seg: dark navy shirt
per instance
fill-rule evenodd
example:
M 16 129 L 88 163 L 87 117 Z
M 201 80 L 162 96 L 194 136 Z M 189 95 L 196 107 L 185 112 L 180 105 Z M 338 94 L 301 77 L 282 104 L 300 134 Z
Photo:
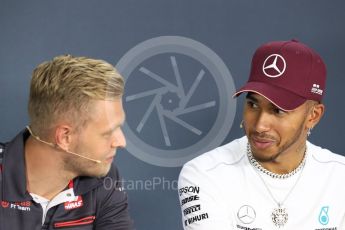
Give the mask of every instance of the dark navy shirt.
M 43 224 L 42 223 L 43 210 L 41 205 L 34 202 L 32 197 L 26 189 L 26 173 L 24 155 L 24 144 L 29 135 L 28 131 L 23 131 L 14 138 L 11 142 L 4 144 L 0 144 L 0 230 L 39 230 L 43 229 L 94 230 L 125 230 L 132 229 L 132 222 L 129 216 L 128 209 L 127 195 L 122 190 L 119 176 L 116 166 L 112 166 L 107 176 L 103 178 L 79 177 L 74 179 L 72 184 L 75 195 L 79 197 L 78 201 L 62 203 L 49 209 Z

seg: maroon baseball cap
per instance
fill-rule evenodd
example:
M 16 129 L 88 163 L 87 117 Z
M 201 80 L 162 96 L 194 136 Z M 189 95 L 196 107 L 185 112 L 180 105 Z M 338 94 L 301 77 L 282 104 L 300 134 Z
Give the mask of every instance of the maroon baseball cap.
M 267 43 L 259 47 L 254 54 L 251 65 L 251 70 L 248 82 L 234 94 L 234 98 L 244 92 L 253 92 L 261 95 L 281 109 L 286 111 L 293 110 L 304 103 L 307 100 L 321 101 L 325 91 L 326 75 L 326 67 L 322 59 L 315 51 L 295 39 L 290 41 L 275 41 Z

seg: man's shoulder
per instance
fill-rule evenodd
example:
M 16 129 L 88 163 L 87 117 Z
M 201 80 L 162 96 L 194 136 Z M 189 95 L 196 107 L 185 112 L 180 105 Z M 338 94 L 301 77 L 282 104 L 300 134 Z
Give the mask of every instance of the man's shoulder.
M 313 159 L 317 162 L 323 164 L 333 164 L 342 168 L 345 170 L 345 156 L 335 153 L 327 149 L 313 144 L 309 142 L 308 141 L 307 147 L 308 145 L 308 152 L 309 150 L 311 154 Z
M 184 167 L 192 167 L 197 168 L 200 170 L 209 170 L 215 168 L 220 165 L 224 164 L 228 165 L 232 165 L 236 164 L 244 157 L 246 152 L 247 139 L 244 135 L 244 137 L 234 140 L 227 144 L 214 149 L 199 156 L 191 160 L 184 165 Z

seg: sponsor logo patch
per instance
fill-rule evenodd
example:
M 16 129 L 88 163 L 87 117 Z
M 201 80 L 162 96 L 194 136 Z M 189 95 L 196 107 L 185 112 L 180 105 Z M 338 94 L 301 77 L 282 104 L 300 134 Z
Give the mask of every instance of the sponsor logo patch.
M 248 205 L 242 205 L 244 206 L 240 207 L 237 213 L 237 216 L 240 221 L 244 224 L 248 224 L 253 223 L 256 217 L 256 213 L 253 207 L 252 207 Z
M 1 207 L 6 208 L 14 209 L 22 211 L 30 211 L 31 201 L 17 202 L 11 202 L 5 201 L 1 201 Z
M 189 225 L 196 222 L 204 220 L 209 218 L 208 213 L 202 213 L 204 214 L 197 215 L 187 219 L 187 220 L 184 221 L 185 226 Z
M 196 186 L 186 186 L 184 187 L 179 189 L 179 193 L 180 197 L 183 193 L 190 193 L 199 194 L 200 190 L 200 187 Z
M 65 201 L 64 206 L 65 210 L 70 210 L 82 207 L 83 205 L 83 201 L 81 196 L 77 196 L 77 200 L 76 201 L 66 202 Z
M 323 94 L 323 90 L 321 88 L 320 90 L 320 85 L 316 84 L 313 84 L 313 87 L 311 89 L 311 93 L 322 95 Z
M 190 202 L 199 200 L 199 196 L 197 195 L 192 195 L 194 196 L 190 196 L 181 200 L 181 206 L 183 206 L 185 204 Z

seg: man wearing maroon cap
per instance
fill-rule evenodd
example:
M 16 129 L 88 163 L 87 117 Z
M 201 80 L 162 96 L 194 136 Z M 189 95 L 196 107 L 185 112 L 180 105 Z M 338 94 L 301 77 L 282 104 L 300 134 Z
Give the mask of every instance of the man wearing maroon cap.
M 235 97 L 246 92 L 242 126 L 245 132 L 245 136 L 200 156 L 185 164 L 179 176 L 179 191 L 184 229 L 213 230 L 231 229 L 319 229 L 345 229 L 345 163 L 345 157 L 333 153 L 310 143 L 307 139 L 314 127 L 318 124 L 325 110 L 322 100 L 325 92 L 326 68 L 321 58 L 314 50 L 295 40 L 270 42 L 259 47 L 253 56 L 249 81 L 235 93 Z

